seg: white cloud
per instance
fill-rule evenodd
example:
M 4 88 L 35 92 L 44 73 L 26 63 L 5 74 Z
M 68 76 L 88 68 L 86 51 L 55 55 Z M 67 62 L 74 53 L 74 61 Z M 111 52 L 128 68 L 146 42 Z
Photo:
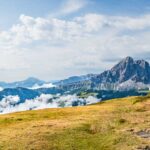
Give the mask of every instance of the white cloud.
M 84 7 L 87 3 L 87 1 L 83 0 L 67 0 L 67 2 L 63 5 L 61 13 L 62 12 L 64 14 L 72 13 L 77 11 Z
M 0 66 L 1 80 L 8 79 L 8 73 L 11 73 L 11 78 L 9 77 L 10 80 L 17 80 L 29 76 L 37 76 L 44 79 L 59 79 L 67 76 L 88 73 L 97 73 L 112 66 L 114 62 L 106 61 L 111 59 L 118 61 L 118 59 L 128 55 L 135 56 L 139 55 L 145 57 L 144 54 L 150 52 L 150 46 L 149 42 L 150 36 L 150 16 L 149 14 L 142 16 L 133 17 L 125 16 L 116 16 L 97 14 L 86 14 L 86 15 L 73 18 L 74 19 L 67 20 L 55 18 L 41 18 L 39 17 L 35 18 L 30 16 L 22 15 L 20 17 L 20 21 L 18 24 L 14 24 L 8 31 L 0 31 L 0 53 L 1 51 Z
M 58 11 L 57 9 L 57 12 L 53 13 L 48 16 L 52 17 L 56 16 L 54 17 L 58 16 L 56 17 L 60 16 L 63 16 L 71 14 L 75 12 L 77 12 L 83 8 L 88 4 L 89 4 L 89 0 L 67 0 L 63 2 L 60 7 Z
M 51 83 L 46 83 L 42 85 L 40 85 L 36 84 L 32 87 L 29 89 L 33 89 L 46 88 L 51 88 L 56 86 Z
M 99 102 L 100 100 L 94 97 L 90 96 L 86 99 L 83 99 L 79 98 L 75 95 L 62 95 L 64 96 L 59 95 L 53 96 L 55 95 L 47 94 L 41 94 L 40 96 L 34 99 L 26 100 L 22 103 L 20 103 L 20 99 L 17 95 L 15 96 L 7 96 L 0 101 L 0 114 L 2 114 L 14 112 L 30 110 L 34 110 L 48 108 L 68 107 L 70 107 L 75 106 L 72 104 L 74 103 L 79 106 L 85 105 L 86 104 L 90 104 Z

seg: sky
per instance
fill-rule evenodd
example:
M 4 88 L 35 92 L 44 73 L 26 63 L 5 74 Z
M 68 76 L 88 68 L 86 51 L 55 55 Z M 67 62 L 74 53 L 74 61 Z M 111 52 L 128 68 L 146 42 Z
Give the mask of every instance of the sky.
M 68 0 L 4 0 L 0 0 L 0 76 L 0 81 L 6 81 L 8 82 L 22 80 L 29 77 L 36 77 L 46 81 L 63 79 L 73 75 L 81 75 L 91 73 L 100 73 L 105 70 L 111 68 L 116 63 L 126 56 L 130 56 L 136 59 L 144 59 L 148 61 L 150 60 L 150 1 L 146 0 Z

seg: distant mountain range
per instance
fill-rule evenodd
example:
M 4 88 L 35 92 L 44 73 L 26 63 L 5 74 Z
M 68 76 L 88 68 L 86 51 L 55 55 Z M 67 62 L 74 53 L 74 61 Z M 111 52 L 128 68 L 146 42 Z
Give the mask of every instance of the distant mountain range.
M 80 76 L 73 76 L 63 80 L 57 81 L 53 83 L 44 81 L 31 77 L 23 81 L 14 82 L 12 83 L 0 82 L 0 87 L 4 89 L 0 92 L 0 100 L 10 95 L 14 96 L 17 95 L 19 96 L 22 102 L 23 102 L 27 99 L 33 99 L 43 94 L 78 94 L 82 92 L 83 91 L 93 91 L 98 93 L 100 98 L 107 99 L 124 96 L 132 95 L 136 95 L 140 94 L 137 91 L 142 90 L 149 89 L 150 85 L 150 66 L 148 62 L 144 60 L 134 60 L 134 59 L 130 57 L 126 57 L 126 58 L 122 60 L 111 69 L 103 72 L 100 74 L 91 74 Z M 133 92 L 134 89 L 137 92 Z M 124 91 L 123 93 L 121 92 L 120 94 L 120 91 Z M 128 91 L 132 91 L 132 92 L 128 92 Z
M 86 74 L 88 75 L 77 76 L 73 76 L 66 79 L 55 82 L 53 83 L 56 85 L 65 85 L 75 83 L 89 80 L 96 75 L 92 74 Z
M 51 82 L 46 82 L 42 80 L 40 80 L 36 78 L 31 77 L 23 81 L 14 82 L 12 83 L 0 82 L 0 87 L 5 89 L 6 88 L 17 88 L 19 87 L 31 89 L 53 88 L 54 86 L 58 87 L 55 89 L 61 89 L 59 90 L 67 91 L 85 89 L 107 90 L 121 90 L 140 89 L 144 89 L 149 88 L 150 82 L 150 66 L 148 62 L 144 60 L 135 60 L 131 57 L 126 57 L 113 67 L 109 70 L 103 72 L 99 74 L 91 74 L 80 76 L 73 76 L 63 80 L 57 81 L 52 84 Z
M 26 80 L 13 82 L 12 83 L 0 82 L 0 87 L 5 88 L 15 88 L 19 87 L 30 88 L 36 85 L 40 85 L 39 86 L 46 83 L 45 82 L 45 81 L 40 80 L 32 77 L 31 77 L 27 79 Z
M 63 82 L 66 81 L 68 80 L 64 80 L 58 83 L 57 84 L 62 88 L 66 90 L 83 89 L 88 89 L 107 90 L 121 90 L 140 89 L 147 89 L 149 88 L 150 80 L 150 66 L 148 62 L 144 60 L 135 60 L 131 57 L 126 57 L 126 58 L 122 60 L 111 69 L 103 72 L 104 73 L 99 74 L 95 74 L 84 76 L 78 77 L 75 78 L 79 80 L 72 80 L 72 82 L 69 80 L 72 78 L 68 78 L 69 82 L 69 83 Z
M 0 87 L 2 91 L 2 89 L 11 88 L 17 88 L 19 87 L 32 89 L 45 88 L 50 88 L 54 86 L 52 83 L 57 81 L 52 81 L 48 82 L 32 77 L 27 78 L 26 80 L 13 82 L 11 83 L 4 82 L 0 82 Z

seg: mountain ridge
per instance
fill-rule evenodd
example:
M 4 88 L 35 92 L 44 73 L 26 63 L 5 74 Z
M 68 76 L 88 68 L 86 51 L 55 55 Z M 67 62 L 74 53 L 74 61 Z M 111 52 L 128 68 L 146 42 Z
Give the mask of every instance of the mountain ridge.
M 47 82 L 44 82 L 46 81 L 40 80 L 39 79 L 32 77 L 30 77 L 26 79 L 25 80 L 12 82 L 8 83 L 10 82 L 5 82 L 1 81 L 0 83 L 0 87 L 5 88 L 13 88 L 22 87 L 27 88 L 32 87 L 36 84 L 41 85 Z
M 99 82 L 104 83 L 120 83 L 124 82 L 128 80 L 131 80 L 137 82 L 141 82 L 145 84 L 149 84 L 150 82 L 150 67 L 148 62 L 144 60 L 134 60 L 131 56 L 130 58 L 129 56 L 122 60 L 117 64 L 109 70 L 105 71 L 104 72 L 100 74 L 93 78 L 98 78 Z
M 127 87 L 133 86 L 131 87 L 134 88 L 138 89 L 143 88 L 149 88 L 150 80 L 150 66 L 148 62 L 142 59 L 140 60 L 134 60 L 132 57 L 128 56 L 127 57 L 123 59 L 118 63 L 115 65 L 110 69 L 98 74 L 90 74 L 78 76 L 72 76 L 68 78 L 58 81 L 52 83 L 59 88 L 68 91 L 66 90 L 83 89 L 89 89 L 108 90 L 113 90 L 124 89 L 122 88 L 123 86 L 126 91 Z M 46 82 L 42 80 L 40 80 L 36 78 L 30 77 L 25 80 L 21 81 L 13 82 L 12 83 L 0 82 L 0 87 L 5 88 L 15 88 L 19 87 L 28 88 L 33 88 L 34 86 L 39 87 L 43 87 L 42 85 L 50 83 L 51 82 Z M 45 87 L 49 87 L 51 86 L 47 86 Z
M 95 74 L 86 80 L 87 79 L 81 81 L 69 83 L 70 84 L 59 84 L 60 87 L 68 90 L 71 89 L 71 90 L 80 88 L 85 89 L 89 89 L 108 90 L 130 90 L 130 86 L 133 89 L 142 89 L 149 88 L 150 80 L 150 66 L 148 62 L 144 60 L 134 60 L 132 57 L 128 56 L 115 65 L 109 70 L 107 70 L 99 74 Z

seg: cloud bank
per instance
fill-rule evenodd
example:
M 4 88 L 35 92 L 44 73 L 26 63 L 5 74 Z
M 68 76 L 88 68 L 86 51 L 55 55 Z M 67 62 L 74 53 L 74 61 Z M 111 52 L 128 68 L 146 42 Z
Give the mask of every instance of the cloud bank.
M 90 96 L 86 99 L 79 98 L 75 95 L 66 95 L 62 96 L 58 95 L 55 96 L 50 94 L 41 94 L 40 96 L 34 99 L 27 100 L 23 103 L 20 103 L 20 99 L 19 96 L 7 96 L 0 101 L 0 114 L 4 114 L 9 113 L 21 111 L 31 110 L 35 110 L 47 108 L 53 108 L 64 107 L 81 106 L 85 105 L 99 102 L 100 100 L 94 97 Z
M 109 68 L 120 59 L 126 56 L 132 56 L 136 58 L 145 58 L 149 52 L 150 46 L 149 42 L 150 36 L 150 14 L 135 17 L 125 16 L 118 16 L 88 13 L 82 16 L 75 17 L 69 20 L 63 19 L 59 19 L 55 17 L 45 18 L 39 17 L 35 18 L 31 16 L 24 15 L 20 15 L 18 24 L 14 24 L 9 30 L 0 30 L 0 49 L 1 53 L 0 66 L 1 80 L 6 79 L 14 80 L 24 78 L 27 76 L 37 76 L 44 79 L 59 79 L 68 76 L 89 73 L 99 73 L 103 70 Z M 8 76 L 11 71 L 11 78 Z
M 46 83 L 41 85 L 36 84 L 32 87 L 28 89 L 34 89 L 45 88 L 49 88 L 56 87 L 54 84 L 50 83 Z M 1 89 L 0 88 L 0 90 L 1 90 Z

